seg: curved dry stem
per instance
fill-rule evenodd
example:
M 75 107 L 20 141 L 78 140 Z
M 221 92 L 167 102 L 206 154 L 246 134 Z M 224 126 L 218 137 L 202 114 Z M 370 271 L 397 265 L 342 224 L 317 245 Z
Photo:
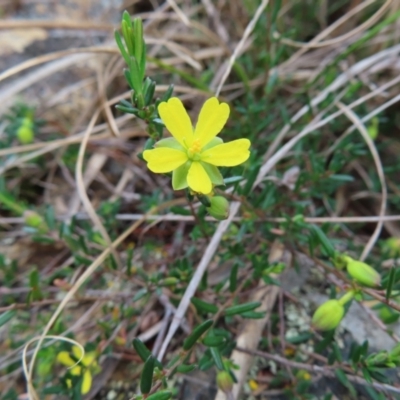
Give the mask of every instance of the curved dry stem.
M 85 352 L 84 347 L 78 342 L 72 339 L 66 337 L 51 335 L 47 335 L 43 337 L 43 336 L 35 337 L 28 341 L 24 347 L 22 355 L 23 372 L 26 377 L 30 374 L 29 373 L 27 362 L 27 352 L 30 345 L 31 344 L 37 341 L 42 341 L 46 339 L 51 339 L 63 341 L 73 344 L 79 347 L 81 351 L 81 356 L 79 360 L 72 366 L 67 369 L 73 368 L 76 365 L 83 359 Z M 32 395 L 32 399 L 39 400 L 39 398 L 31 383 L 28 380 L 28 394 Z
M 381 203 L 379 215 L 381 218 L 385 215 L 387 199 L 387 190 L 386 181 L 381 160 L 379 154 L 373 141 L 369 135 L 365 127 L 357 115 L 347 106 L 342 103 L 338 103 L 339 107 L 343 112 L 357 128 L 367 144 L 371 152 L 376 168 L 381 186 Z M 373 234 L 366 245 L 360 257 L 361 261 L 365 260 L 379 237 L 383 224 L 383 220 L 380 219 Z

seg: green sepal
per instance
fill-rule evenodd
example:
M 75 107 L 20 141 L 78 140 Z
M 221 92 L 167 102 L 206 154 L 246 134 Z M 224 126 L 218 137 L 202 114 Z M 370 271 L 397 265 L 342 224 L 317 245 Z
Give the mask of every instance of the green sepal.
M 201 164 L 210 178 L 212 183 L 215 185 L 222 185 L 224 184 L 224 180 L 222 175 L 217 167 L 211 164 L 205 162 L 201 162 Z
M 210 207 L 211 205 L 210 198 L 208 196 L 200 194 L 198 194 L 196 195 L 199 201 L 206 207 Z
M 170 138 L 165 138 L 158 141 L 155 145 L 155 147 L 165 147 L 182 151 L 185 151 L 184 147 L 174 138 L 172 137 L 168 137 Z
M 191 161 L 188 161 L 173 171 L 172 176 L 172 186 L 174 190 L 180 190 L 184 189 L 188 187 L 187 180 L 187 176 L 189 169 L 191 165 Z M 168 139 L 164 139 L 162 140 L 166 140 Z
M 145 152 L 145 150 L 149 150 L 154 148 L 155 144 L 156 143 L 154 139 L 150 138 L 148 139 L 147 139 L 145 143 L 143 151 L 144 150 Z
M 140 385 L 140 389 L 143 394 L 147 394 L 150 392 L 152 385 L 153 375 L 155 364 L 155 358 L 151 355 L 146 361 L 141 374 Z
M 211 141 L 206 144 L 202 149 L 202 153 L 204 151 L 212 148 L 223 143 L 223 140 L 219 137 L 214 137 Z
M 210 329 L 213 324 L 213 320 L 209 320 L 205 321 L 196 327 L 193 331 L 184 341 L 183 345 L 183 349 L 186 351 L 190 350 L 207 330 Z

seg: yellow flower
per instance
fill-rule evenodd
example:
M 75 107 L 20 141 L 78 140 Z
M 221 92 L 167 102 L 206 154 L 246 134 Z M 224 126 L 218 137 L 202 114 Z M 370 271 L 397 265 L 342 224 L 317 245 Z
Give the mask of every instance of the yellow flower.
M 249 139 L 240 139 L 225 143 L 216 136 L 222 129 L 229 116 L 229 106 L 225 103 L 220 103 L 216 97 L 212 97 L 205 102 L 200 112 L 197 123 L 194 129 L 191 120 L 179 98 L 172 98 L 165 102 L 160 103 L 158 110 L 160 117 L 173 137 L 160 140 L 156 144 L 154 149 L 144 151 L 143 157 L 148 163 L 148 168 L 154 173 L 164 173 L 173 172 L 172 184 L 175 191 L 188 187 L 197 193 L 208 194 L 212 191 L 213 185 L 221 185 L 224 181 L 217 167 L 222 166 L 227 167 L 240 165 L 248 159 L 250 143 Z
M 78 365 L 76 361 L 71 358 L 69 352 L 65 351 L 61 351 L 57 356 L 57 361 L 64 365 L 68 367 L 72 367 L 69 371 L 71 375 L 78 376 L 83 376 L 81 391 L 83 395 L 89 393 L 92 383 L 92 372 L 96 372 L 99 368 L 96 359 L 96 352 L 90 352 L 85 354 Z M 72 352 L 77 361 L 80 359 L 82 355 L 81 349 L 77 346 L 72 346 Z M 67 384 L 70 388 L 72 385 L 71 380 L 67 380 Z

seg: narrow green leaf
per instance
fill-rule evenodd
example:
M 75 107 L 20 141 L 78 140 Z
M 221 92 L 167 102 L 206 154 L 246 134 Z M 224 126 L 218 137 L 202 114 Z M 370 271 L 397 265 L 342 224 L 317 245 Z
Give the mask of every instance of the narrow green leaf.
M 335 252 L 334 248 L 329 240 L 321 228 L 315 225 L 310 225 L 310 230 L 312 234 L 318 241 L 326 253 L 329 257 L 333 257 L 335 253 Z
M 169 400 L 172 396 L 172 392 L 171 392 L 167 390 L 163 390 L 148 396 L 146 400 Z
M 196 308 L 199 312 L 209 312 L 214 314 L 218 312 L 218 308 L 215 304 L 209 303 L 195 297 L 194 296 L 191 300 L 192 304 L 194 304 Z
M 148 293 L 147 288 L 143 288 L 139 290 L 138 291 L 134 296 L 132 300 L 133 302 L 137 301 L 142 298 Z
M 218 369 L 220 370 L 224 370 L 224 366 L 221 355 L 219 351 L 216 347 L 211 347 L 210 350 L 212 356 L 215 364 Z
M 138 95 L 142 94 L 142 82 L 141 75 L 137 61 L 134 57 L 131 57 L 130 66 L 129 64 L 130 70 L 129 69 L 130 75 L 130 77 L 133 88 L 136 94 Z
M 10 310 L 8 311 L 7 311 L 2 314 L 0 314 L 0 327 L 4 325 L 9 321 L 17 314 L 16 310 Z
M 184 373 L 188 373 L 193 371 L 196 367 L 196 365 L 195 364 L 189 365 L 183 364 L 177 367 L 177 372 Z
M 241 314 L 241 315 L 243 318 L 256 319 L 260 319 L 265 317 L 265 312 L 259 312 L 249 311 Z
M 183 344 L 183 349 L 186 351 L 190 350 L 205 332 L 209 329 L 210 329 L 213 324 L 213 320 L 207 320 L 195 328 L 191 334 L 186 338 Z
M 238 263 L 235 263 L 231 271 L 229 281 L 229 289 L 232 294 L 236 289 L 237 287 L 237 277 L 238 273 L 239 265 Z
M 118 47 L 126 63 L 129 64 L 129 56 L 126 50 L 124 45 L 123 45 L 121 37 L 118 31 L 116 30 L 114 33 L 114 37 Z
M 126 80 L 129 86 L 133 91 L 134 89 L 134 87 L 131 79 L 130 70 L 128 69 L 124 69 L 123 72 Z M 130 61 L 129 62 L 130 64 Z M 128 65 L 129 67 L 129 64 Z
M 155 81 L 151 81 L 151 82 L 149 86 L 144 92 L 144 96 L 145 104 L 146 106 L 150 105 L 153 99 L 154 94 L 156 85 Z
M 218 347 L 225 344 L 226 342 L 226 338 L 222 336 L 216 336 L 208 335 L 210 336 L 206 336 L 202 341 L 205 346 L 210 347 Z
M 134 38 L 133 36 L 135 52 L 135 57 L 138 61 L 138 62 L 140 66 L 142 58 L 143 52 L 143 27 L 142 20 L 139 18 L 134 18 L 133 22 L 133 26 Z M 143 72 L 142 68 L 140 72 Z
M 153 375 L 155 364 L 155 358 L 151 355 L 146 361 L 143 368 L 140 381 L 140 389 L 143 394 L 147 394 L 150 392 L 152 385 Z
M 174 87 L 173 83 L 172 85 L 171 83 L 168 88 L 164 94 L 161 98 L 160 102 L 165 102 L 169 100 L 172 95 Z
M 137 114 L 139 110 L 137 108 L 129 107 L 129 108 L 119 104 L 117 106 L 116 104 L 116 109 L 117 109 L 126 113 L 131 113 L 129 114 L 137 115 Z
M 260 307 L 261 303 L 259 302 L 248 302 L 250 303 L 246 303 L 229 307 L 224 311 L 224 315 L 226 316 L 230 316 L 240 314 L 247 313 L 245 312 L 251 311 L 259 307 Z
M 136 338 L 132 341 L 132 344 L 135 350 L 143 362 L 144 362 L 151 356 L 151 352 L 147 347 L 140 339 Z

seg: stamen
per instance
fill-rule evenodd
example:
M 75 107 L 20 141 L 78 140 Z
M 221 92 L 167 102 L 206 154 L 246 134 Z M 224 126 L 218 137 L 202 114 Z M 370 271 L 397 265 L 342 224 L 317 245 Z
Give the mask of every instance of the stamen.
M 199 139 L 195 139 L 192 144 L 192 145 L 189 150 L 189 152 L 193 154 L 194 153 L 199 153 L 201 149 L 200 141 Z

